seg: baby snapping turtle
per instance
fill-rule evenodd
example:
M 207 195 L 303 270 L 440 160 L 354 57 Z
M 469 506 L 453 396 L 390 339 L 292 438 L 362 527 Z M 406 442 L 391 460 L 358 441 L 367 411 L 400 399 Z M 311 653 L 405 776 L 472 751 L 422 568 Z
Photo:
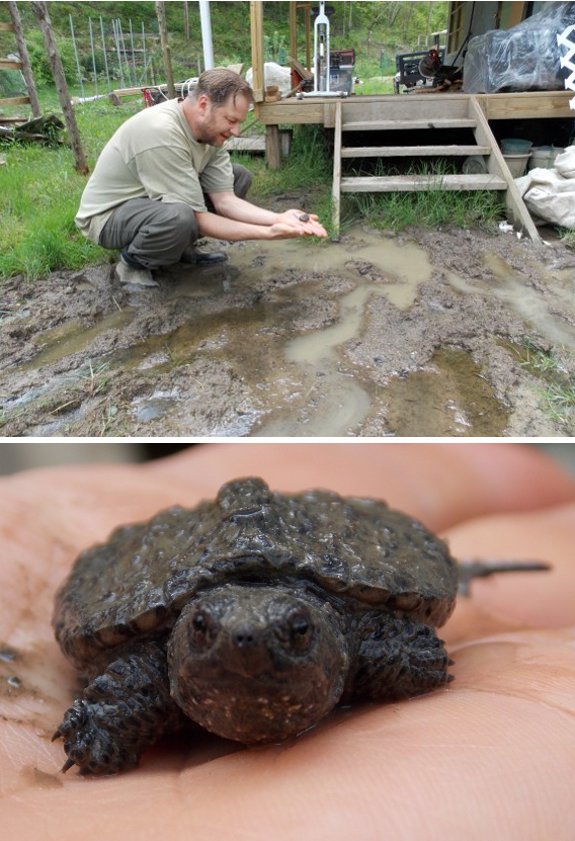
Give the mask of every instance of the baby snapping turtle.
M 63 737 L 68 759 L 63 770 L 77 764 L 82 773 L 112 773 L 135 766 L 142 751 L 166 734 L 192 721 L 211 732 L 249 745 L 282 741 L 312 727 L 339 703 L 359 699 L 388 700 L 417 695 L 447 684 L 449 657 L 433 629 L 445 623 L 453 608 L 461 572 L 444 544 L 418 522 L 374 499 L 345 498 L 319 489 L 295 495 L 272 493 L 261 479 L 251 478 L 225 483 L 215 499 L 192 508 L 170 507 L 148 522 L 117 528 L 106 543 L 82 552 L 56 598 L 53 626 L 62 650 L 88 680 L 82 694 L 67 711 L 54 737 Z M 497 568 L 476 565 L 469 575 L 480 575 Z

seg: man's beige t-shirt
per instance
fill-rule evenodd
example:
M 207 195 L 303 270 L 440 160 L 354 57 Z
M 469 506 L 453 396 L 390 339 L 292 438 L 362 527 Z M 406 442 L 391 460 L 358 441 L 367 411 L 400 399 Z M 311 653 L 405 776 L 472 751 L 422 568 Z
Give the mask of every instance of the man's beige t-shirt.
M 97 243 L 101 232 L 114 208 L 130 199 L 145 198 L 167 202 L 181 202 L 200 212 L 207 211 L 203 194 L 233 191 L 234 177 L 229 155 L 225 150 L 195 141 L 178 102 L 174 99 L 143 110 L 126 121 L 115 133 L 103 149 L 84 191 L 75 223 L 85 236 Z

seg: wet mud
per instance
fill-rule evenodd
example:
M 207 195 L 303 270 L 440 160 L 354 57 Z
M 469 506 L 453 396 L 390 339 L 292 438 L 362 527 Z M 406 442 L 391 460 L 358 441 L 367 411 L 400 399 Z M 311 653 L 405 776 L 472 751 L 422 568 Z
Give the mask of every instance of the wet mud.
M 575 357 L 575 256 L 559 243 L 537 245 L 513 235 L 459 230 L 417 231 L 396 235 L 362 226 L 348 231 L 339 242 L 318 243 L 303 241 L 223 244 L 229 262 L 209 268 L 175 267 L 158 275 L 159 289 L 135 291 L 120 287 L 110 264 L 28 282 L 18 277 L 3 285 L 0 340 L 0 434 L 7 436 L 558 436 L 574 435 L 574 414 L 551 412 L 545 395 L 550 375 L 568 383 Z M 552 361 L 552 374 L 542 375 L 525 361 L 534 350 Z

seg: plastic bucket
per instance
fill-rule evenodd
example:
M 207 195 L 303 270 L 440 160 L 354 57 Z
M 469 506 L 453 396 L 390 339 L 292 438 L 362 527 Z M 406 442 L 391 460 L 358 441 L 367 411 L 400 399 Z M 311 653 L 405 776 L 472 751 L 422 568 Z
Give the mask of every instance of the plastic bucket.
M 556 156 L 565 150 L 562 148 L 550 146 L 543 146 L 541 147 L 533 147 L 531 154 L 531 158 L 529 162 L 529 169 L 540 168 L 550 169 L 554 167 Z
M 529 140 L 514 138 L 501 139 L 501 147 L 504 155 L 516 155 L 529 153 L 533 144 Z
M 525 154 L 504 154 L 503 156 L 513 178 L 518 178 L 525 174 L 526 168 L 531 155 L 529 153 Z

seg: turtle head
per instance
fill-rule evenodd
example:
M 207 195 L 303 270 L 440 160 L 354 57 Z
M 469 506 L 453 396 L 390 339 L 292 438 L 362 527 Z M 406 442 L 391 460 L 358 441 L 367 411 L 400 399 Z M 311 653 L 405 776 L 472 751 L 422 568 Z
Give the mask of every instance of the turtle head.
M 185 713 L 204 728 L 221 736 L 248 744 L 279 742 L 312 727 L 335 706 L 341 696 L 347 674 L 349 658 L 345 636 L 337 613 L 330 605 L 304 591 L 295 593 L 279 586 L 228 584 L 197 594 L 185 607 L 176 623 L 169 643 L 170 681 L 172 696 Z

